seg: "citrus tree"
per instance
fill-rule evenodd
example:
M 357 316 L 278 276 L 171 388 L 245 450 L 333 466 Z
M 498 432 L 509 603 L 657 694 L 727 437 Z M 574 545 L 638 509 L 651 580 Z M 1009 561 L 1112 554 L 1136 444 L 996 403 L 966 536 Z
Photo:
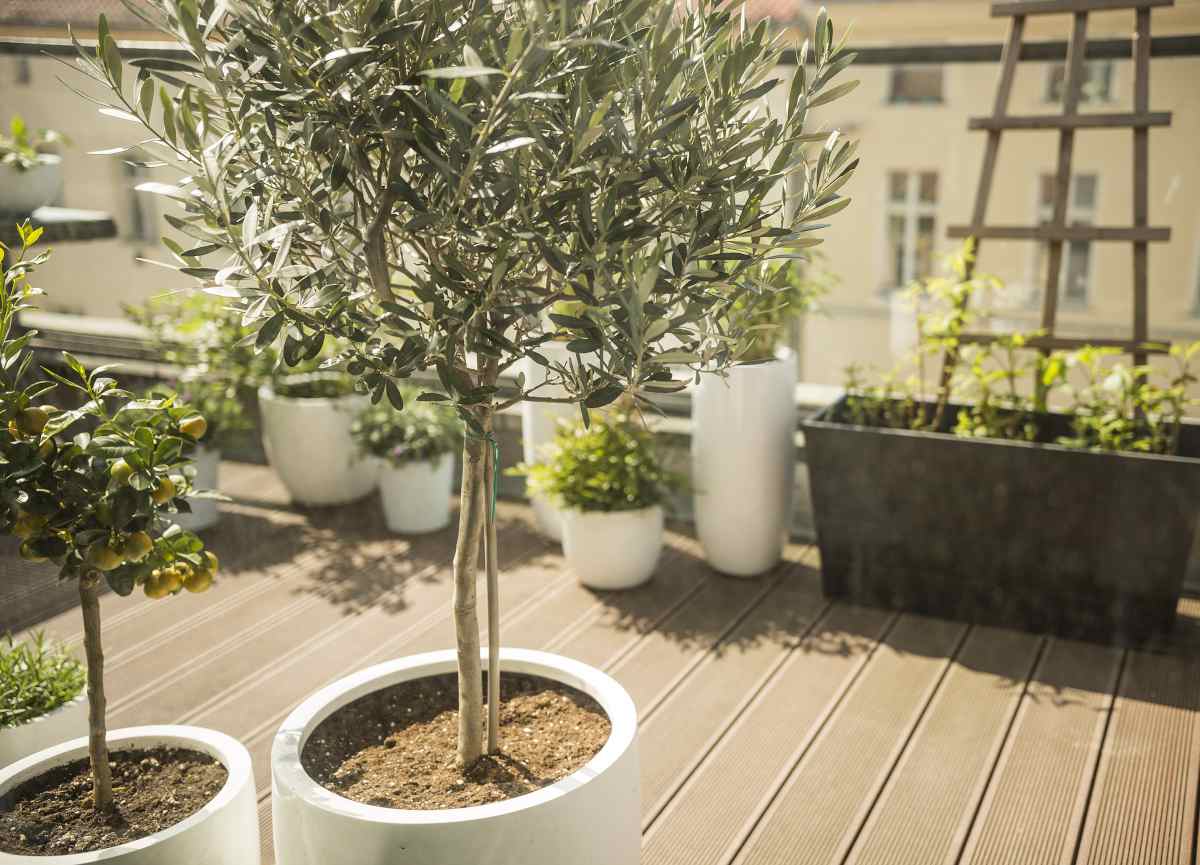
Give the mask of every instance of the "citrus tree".
M 102 580 L 119 595 L 129 595 L 138 585 L 153 599 L 182 591 L 204 592 L 212 582 L 218 562 L 197 537 L 170 523 L 169 512 L 188 508 L 182 497 L 190 491 L 185 454 L 205 432 L 205 418 L 169 400 L 136 400 L 101 368 L 89 372 L 72 355 L 64 353 L 65 372 L 43 369 L 44 376 L 33 370 L 32 331 L 19 332 L 17 316 L 41 290 L 32 287 L 28 277 L 47 257 L 46 253 L 30 254 L 42 230 L 20 225 L 21 247 L 10 249 L 0 243 L 0 268 L 3 272 L 0 309 L 0 531 L 21 538 L 20 556 L 34 562 L 51 561 L 59 570 L 59 578 L 77 581 L 83 615 L 89 707 L 89 750 L 94 786 L 93 804 L 100 811 L 110 810 L 114 801 L 107 749 L 101 627 L 98 594 Z M 55 390 L 73 392 L 72 409 L 41 402 Z
M 627 394 L 637 401 L 684 387 L 691 376 L 728 367 L 753 335 L 728 327 L 730 308 L 771 302 L 773 263 L 816 243 L 821 221 L 849 203 L 838 192 L 856 166 L 852 146 L 836 133 L 811 131 L 808 111 L 855 86 L 830 83 L 852 60 L 835 42 L 824 12 L 790 82 L 777 70 L 783 39 L 726 6 L 705 2 L 687 8 L 665 0 L 494 3 L 480 0 L 157 0 L 130 6 L 181 46 L 187 59 L 141 58 L 126 65 L 103 18 L 96 51 L 79 48 L 79 67 L 105 88 L 102 112 L 146 127 L 151 137 L 138 143 L 181 171 L 179 181 L 140 187 L 176 200 L 181 209 L 166 218 L 185 243 L 171 245 L 172 267 L 238 307 L 262 347 L 278 344 L 284 364 L 316 356 L 330 335 L 345 342 L 337 359 L 374 399 L 404 409 L 400 383 L 419 371 L 436 370 L 442 389 L 419 398 L 451 401 L 467 425 L 453 599 L 459 662 L 459 761 L 469 766 L 484 748 L 476 567 L 482 545 L 488 581 L 489 692 L 498 695 L 498 566 L 492 489 L 497 473 L 493 420 L 496 412 L 524 400 L 577 402 L 582 416 Z M 527 358 L 546 369 L 545 384 L 505 375 Z M 553 338 L 565 339 L 572 360 L 556 362 L 538 349 Z M 496 748 L 497 699 L 489 700 L 488 751 Z M 764 99 L 786 88 L 782 116 L 769 116 Z

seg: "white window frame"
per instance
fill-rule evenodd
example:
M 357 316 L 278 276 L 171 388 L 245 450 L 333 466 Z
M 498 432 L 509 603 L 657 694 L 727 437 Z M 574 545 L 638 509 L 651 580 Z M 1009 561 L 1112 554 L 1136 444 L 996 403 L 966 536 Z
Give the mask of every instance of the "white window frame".
M 1107 104 L 1116 100 L 1114 94 L 1118 87 L 1117 62 L 1111 59 L 1098 59 L 1094 60 L 1085 60 L 1085 70 L 1090 66 L 1106 66 L 1108 70 L 1108 86 L 1107 93 L 1098 98 L 1089 98 L 1086 92 L 1087 79 L 1085 71 L 1084 89 L 1080 95 L 1079 104 Z M 1055 70 L 1061 67 L 1064 71 L 1063 87 L 1065 87 L 1066 62 L 1053 62 L 1047 65 L 1044 79 L 1043 94 L 1043 102 L 1060 105 L 1062 101 L 1062 95 L 1055 96 L 1052 92 Z
M 929 275 L 917 273 L 917 253 L 918 223 L 921 216 L 931 216 L 934 221 L 933 238 L 937 237 L 938 209 L 941 187 L 941 178 L 937 169 L 923 168 L 909 169 L 888 169 L 884 175 L 883 241 L 886 276 L 882 282 L 885 294 L 890 291 L 904 288 L 914 280 Z M 901 216 L 904 222 L 903 248 L 904 254 L 900 284 L 894 284 L 893 259 L 890 241 L 890 219 L 897 215 Z M 933 202 L 920 201 L 919 195 L 921 174 L 932 174 L 937 177 L 938 193 Z M 901 203 L 891 200 L 891 177 L 896 174 L 903 174 L 907 176 L 905 201 Z
M 1095 224 L 1100 207 L 1100 187 L 1101 173 L 1094 171 L 1073 172 L 1068 192 L 1068 202 L 1065 219 L 1067 225 L 1080 224 Z M 1067 271 L 1070 255 L 1070 242 L 1064 240 L 1058 279 L 1059 302 L 1061 306 L 1071 309 L 1085 309 L 1090 305 L 1092 297 L 1094 269 L 1092 255 L 1095 241 L 1088 241 L 1088 265 L 1083 299 L 1068 297 L 1066 290 Z M 1049 241 L 1042 241 L 1033 245 L 1029 267 L 1030 305 L 1040 305 L 1045 286 L 1047 260 L 1049 251 Z M 1053 202 L 1045 203 L 1041 200 L 1042 178 L 1055 178 L 1055 172 L 1047 170 L 1035 175 L 1033 199 L 1034 203 L 1034 223 L 1038 225 L 1051 221 L 1053 217 Z M 1081 176 L 1091 176 L 1094 181 L 1094 195 L 1091 207 L 1081 207 L 1076 202 L 1075 195 L 1077 179 Z
M 947 102 L 946 92 L 947 84 L 947 65 L 940 63 L 924 63 L 920 64 L 894 64 L 889 67 L 887 85 L 884 101 L 884 105 L 909 107 L 932 106 L 944 106 Z M 933 100 L 900 100 L 895 98 L 895 76 L 897 72 L 913 66 L 937 68 L 940 73 L 940 88 L 938 98 Z

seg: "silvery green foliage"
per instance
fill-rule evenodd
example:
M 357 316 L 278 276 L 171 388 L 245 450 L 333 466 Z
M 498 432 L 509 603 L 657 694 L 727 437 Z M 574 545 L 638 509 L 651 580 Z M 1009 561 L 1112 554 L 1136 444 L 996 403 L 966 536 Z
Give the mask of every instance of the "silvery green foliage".
M 137 143 L 181 170 L 178 182 L 141 187 L 177 200 L 181 210 L 167 219 L 187 243 L 164 240 L 176 259 L 172 267 L 240 306 L 261 347 L 278 343 L 288 365 L 316 356 L 328 335 L 346 341 L 341 361 L 375 399 L 403 405 L 398 382 L 431 368 L 468 422 L 495 405 L 497 375 L 530 357 L 587 412 L 629 391 L 637 395 L 679 389 L 694 372 L 728 366 L 754 334 L 730 332 L 729 308 L 771 302 L 768 269 L 817 242 L 821 221 L 849 204 L 838 192 L 856 167 L 853 145 L 835 133 L 808 129 L 809 110 L 847 92 L 856 82 L 831 83 L 853 58 L 833 42 L 833 28 L 823 10 L 792 82 L 777 60 L 787 45 L 762 22 L 750 27 L 737 10 L 705 2 L 693 9 L 658 0 L 496 3 L 462 0 L 152 0 L 148 18 L 184 48 L 190 60 L 147 58 L 125 63 L 102 18 L 98 51 L 80 50 L 79 67 L 109 88 L 101 111 L 149 127 L 152 138 Z M 558 364 L 538 350 L 550 338 L 566 339 L 574 360 Z M 786 90 L 781 116 L 770 116 L 764 101 L 775 89 Z M 517 400 L 552 399 L 520 378 Z

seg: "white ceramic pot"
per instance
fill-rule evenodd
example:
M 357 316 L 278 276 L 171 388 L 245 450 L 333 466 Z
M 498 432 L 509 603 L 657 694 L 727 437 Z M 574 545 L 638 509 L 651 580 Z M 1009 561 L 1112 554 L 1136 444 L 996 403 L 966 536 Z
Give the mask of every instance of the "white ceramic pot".
M 636 710 L 630 696 L 612 678 L 585 664 L 545 652 L 519 649 L 502 649 L 502 672 L 538 675 L 576 688 L 595 698 L 611 720 L 611 735 L 601 751 L 579 770 L 548 787 L 505 801 L 458 809 L 419 811 L 384 808 L 353 802 L 321 787 L 303 770 L 299 757 L 310 734 L 326 717 L 357 698 L 397 683 L 456 671 L 456 651 L 446 650 L 393 660 L 362 671 L 322 689 L 293 712 L 277 733 L 272 750 L 272 805 L 277 865 L 518 865 L 636 865 L 640 860 L 640 786 L 636 739 Z
M 100 862 L 118 865 L 260 865 L 260 848 L 256 798 L 250 755 L 242 744 L 224 734 L 198 727 L 167 725 L 130 728 L 109 732 L 109 749 L 166 747 L 185 748 L 208 754 L 223 763 L 230 775 L 220 793 L 198 811 L 172 827 L 138 840 L 90 853 L 55 856 L 19 856 L 0 852 L 0 863 L 24 863 L 28 865 L 81 865 Z M 0 771 L 0 798 L 20 783 L 37 777 L 57 766 L 87 757 L 87 738 L 83 737 L 46 749 Z
M 450 501 L 452 492 L 454 460 L 452 454 L 446 453 L 432 460 L 405 463 L 397 467 L 384 460 L 380 470 L 379 485 L 387 526 L 390 531 L 411 534 L 438 531 L 450 523 Z
M 193 485 L 197 490 L 216 491 L 219 486 L 219 470 L 221 455 L 219 451 L 202 446 L 197 447 L 191 458 L 196 471 Z M 214 526 L 219 520 L 217 501 L 206 498 L 188 499 L 192 513 L 180 513 L 175 516 L 175 520 L 184 530 L 197 531 Z
M 544 449 L 554 438 L 559 421 L 578 416 L 579 409 L 573 404 L 524 402 L 521 407 L 522 420 L 523 457 L 526 464 L 536 463 L 542 458 Z M 542 533 L 553 540 L 563 540 L 562 516 L 558 508 L 543 495 L 529 495 L 537 526 Z M 525 375 L 527 389 L 543 384 L 546 378 L 546 368 L 529 359 L 524 359 L 521 368 Z M 554 341 L 542 345 L 538 351 L 553 361 L 565 363 L 571 356 L 562 342 Z M 538 396 L 555 397 L 565 396 L 565 392 L 561 387 L 548 385 L 537 390 Z
M 628 589 L 643 584 L 651 578 L 660 557 L 663 544 L 664 512 L 658 505 L 637 510 L 605 512 L 568 509 L 563 511 L 563 540 L 564 556 L 568 565 L 583 585 L 600 590 Z
M 692 476 L 697 532 L 709 564 L 717 570 L 733 576 L 753 576 L 771 569 L 780 559 L 790 526 L 795 468 L 795 433 L 797 421 L 795 402 L 796 366 L 792 352 L 782 352 L 776 361 L 733 367 L 725 379 L 715 375 L 705 376 L 693 395 Z
M 27 170 L 19 171 L 10 166 L 0 168 L 0 211 L 25 215 L 56 200 L 61 193 L 63 184 L 60 155 L 42 154 L 39 158 L 39 164 Z
M 45 714 L 18 726 L 0 729 L 0 768 L 8 766 L 31 755 L 57 744 L 86 734 L 88 729 L 88 705 L 85 691 L 74 699 Z
M 378 480 L 378 464 L 375 460 L 358 458 L 350 430 L 355 416 L 368 405 L 368 397 L 355 393 L 335 398 L 294 398 L 277 395 L 270 385 L 263 385 L 258 392 L 264 445 L 269 460 L 295 502 L 306 505 L 330 505 L 346 503 L 363 497 L 373 490 Z

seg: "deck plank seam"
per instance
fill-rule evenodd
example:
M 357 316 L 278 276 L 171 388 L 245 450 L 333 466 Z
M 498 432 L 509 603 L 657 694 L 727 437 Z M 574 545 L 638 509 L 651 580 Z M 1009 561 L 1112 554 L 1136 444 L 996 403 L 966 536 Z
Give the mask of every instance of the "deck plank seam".
M 1094 758 L 1091 762 L 1084 787 L 1080 792 L 1077 807 L 1079 815 L 1077 831 L 1069 863 L 1073 865 L 1077 863 L 1089 822 L 1089 813 L 1101 762 L 1104 756 L 1109 731 L 1113 720 L 1114 710 L 1129 656 L 1129 650 L 1123 649 L 1118 660 L 1117 669 L 1112 679 L 1104 708 L 1105 716 L 1098 734 L 1093 737 Z

